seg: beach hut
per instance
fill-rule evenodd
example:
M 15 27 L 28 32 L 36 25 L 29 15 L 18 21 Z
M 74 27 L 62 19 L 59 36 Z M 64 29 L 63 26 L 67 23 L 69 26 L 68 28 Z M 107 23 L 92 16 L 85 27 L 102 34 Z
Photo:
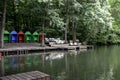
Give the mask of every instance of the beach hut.
M 4 42 L 9 42 L 10 41 L 9 38 L 10 33 L 6 30 L 4 32 Z
M 20 31 L 18 34 L 18 39 L 19 43 L 24 42 L 24 32 Z
M 39 33 L 39 42 L 42 43 L 42 40 L 45 39 L 45 33 Z
M 34 32 L 33 35 L 33 42 L 38 42 L 39 41 L 39 37 L 37 32 Z
M 31 38 L 31 34 L 28 30 L 25 34 L 25 41 L 27 42 L 31 42 L 32 36 Z
M 10 34 L 10 42 L 13 43 L 18 42 L 18 33 L 16 31 L 12 31 Z

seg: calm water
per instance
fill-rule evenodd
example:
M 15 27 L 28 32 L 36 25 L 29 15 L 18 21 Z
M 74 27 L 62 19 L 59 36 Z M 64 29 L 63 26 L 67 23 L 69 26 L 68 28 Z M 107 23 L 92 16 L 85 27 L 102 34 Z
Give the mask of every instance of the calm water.
M 5 73 L 6 75 L 11 74 L 30 71 L 37 70 L 44 72 L 51 75 L 51 80 L 120 80 L 120 46 L 111 46 L 109 47 L 99 47 L 93 50 L 85 51 L 80 52 L 80 51 L 59 51 L 50 52 L 36 53 L 35 55 L 31 55 L 16 57 L 9 57 L 5 58 L 4 62 L 5 66 Z

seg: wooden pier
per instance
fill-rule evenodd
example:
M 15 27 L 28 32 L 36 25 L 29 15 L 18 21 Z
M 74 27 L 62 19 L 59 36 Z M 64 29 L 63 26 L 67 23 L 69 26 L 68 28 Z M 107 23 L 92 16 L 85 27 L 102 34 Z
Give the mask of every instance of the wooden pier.
M 50 80 L 50 75 L 37 71 L 33 71 L 31 72 L 21 73 L 13 75 L 6 76 L 0 77 L 0 80 L 2 79 L 3 80 Z
M 78 50 L 83 49 L 89 49 L 94 47 L 90 45 L 81 45 L 73 46 L 69 46 L 69 44 L 57 44 L 49 46 L 45 46 L 45 47 L 40 46 L 40 43 L 6 43 L 4 48 L 2 48 L 1 47 L 0 52 L 4 54 L 2 55 L 12 55 L 10 54 L 14 55 L 18 54 L 19 56 L 22 52 L 22 54 L 26 54 L 27 52 L 27 54 L 31 52 L 44 51 L 59 50 L 75 50 L 80 49 Z

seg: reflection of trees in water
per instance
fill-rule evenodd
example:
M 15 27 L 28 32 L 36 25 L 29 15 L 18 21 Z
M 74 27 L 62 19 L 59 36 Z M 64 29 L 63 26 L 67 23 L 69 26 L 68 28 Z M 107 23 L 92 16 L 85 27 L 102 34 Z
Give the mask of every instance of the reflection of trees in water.
M 114 80 L 113 73 L 113 68 L 112 67 L 107 71 L 103 72 L 96 80 Z
M 6 58 L 4 58 L 4 64 L 5 66 L 4 65 L 5 70 L 11 69 L 10 68 L 10 58 L 8 57 Z
M 51 80 L 65 80 L 64 77 L 66 76 L 65 73 L 66 70 L 64 69 L 66 69 L 65 64 L 65 52 L 61 51 L 52 51 L 54 52 L 49 52 L 45 57 L 45 67 L 44 67 L 46 72 L 50 74 L 51 76 Z
M 58 51 L 54 52 L 49 52 L 41 53 L 37 55 L 33 54 L 34 55 L 27 55 L 23 60 L 22 56 L 19 60 L 19 64 L 20 62 L 22 66 L 24 63 L 25 67 L 24 65 L 25 70 L 22 71 L 24 71 L 39 70 L 46 73 L 50 74 L 52 78 L 52 80 L 118 80 L 120 79 L 119 74 L 120 74 L 119 70 L 120 66 L 120 61 L 119 63 L 120 57 L 119 59 L 120 54 L 116 54 L 116 49 L 114 52 L 113 50 L 99 49 L 99 50 L 92 51 L 83 52 L 82 51 L 80 55 L 78 51 L 77 54 L 73 52 L 77 52 L 76 51 L 60 52 Z M 11 69 L 10 68 L 10 64 L 8 67 L 8 68 L 5 65 L 6 69 Z M 9 64 L 9 59 L 7 62 L 6 60 L 6 64 Z M 12 70 L 11 71 L 12 73 Z
M 56 78 L 56 80 L 65 80 L 66 76 L 66 72 L 61 72 Z
M 31 67 L 32 63 L 32 55 L 29 55 L 25 57 L 25 66 L 27 67 Z

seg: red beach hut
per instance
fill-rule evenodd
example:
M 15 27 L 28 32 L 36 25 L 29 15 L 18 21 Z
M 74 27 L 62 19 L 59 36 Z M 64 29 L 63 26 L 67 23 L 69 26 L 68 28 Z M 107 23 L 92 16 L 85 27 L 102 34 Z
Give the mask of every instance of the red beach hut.
M 39 33 L 39 42 L 42 43 L 42 40 L 45 39 L 45 33 Z
M 19 43 L 24 42 L 24 32 L 20 31 L 18 34 L 18 39 Z

